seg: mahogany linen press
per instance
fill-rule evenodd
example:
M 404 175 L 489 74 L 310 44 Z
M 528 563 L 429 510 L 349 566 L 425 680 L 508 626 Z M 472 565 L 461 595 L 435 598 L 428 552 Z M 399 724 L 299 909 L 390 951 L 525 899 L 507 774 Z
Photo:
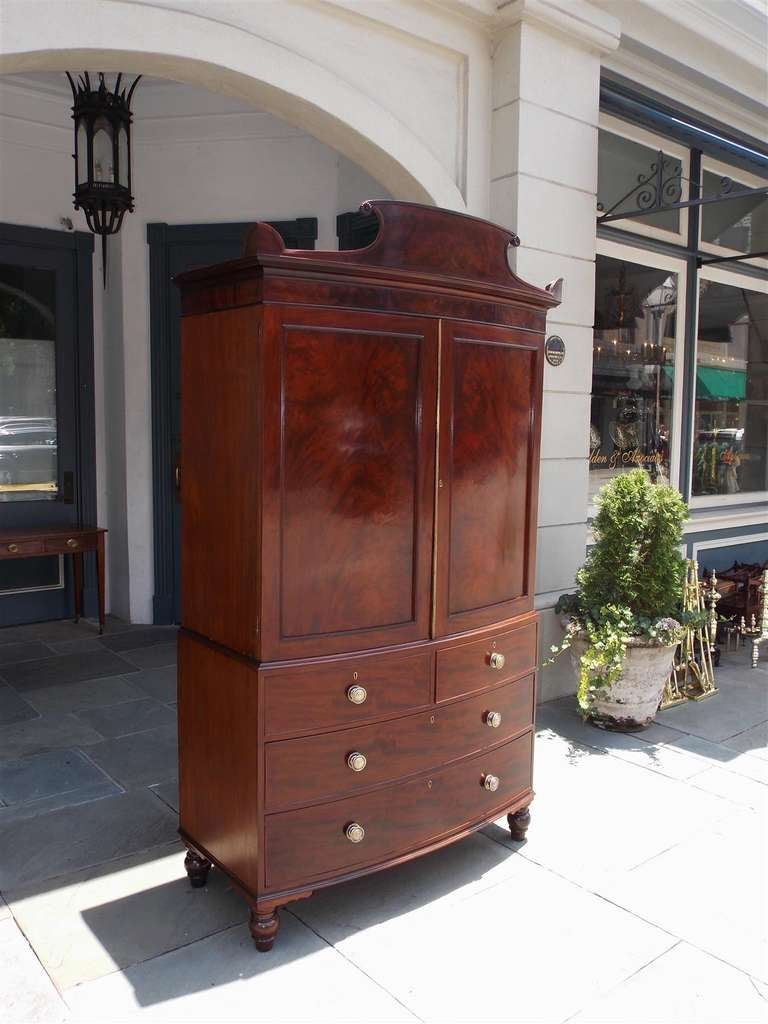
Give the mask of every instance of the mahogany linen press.
M 553 291 L 527 285 L 509 270 L 508 248 L 520 242 L 509 230 L 472 217 L 407 202 L 364 203 L 379 220 L 378 236 L 366 249 L 341 252 L 286 250 L 278 233 L 263 223 L 250 228 L 242 259 L 181 274 L 182 330 L 182 626 L 179 636 L 180 827 L 191 885 L 202 886 L 212 863 L 225 872 L 251 905 L 250 928 L 258 950 L 270 950 L 278 929 L 278 907 L 331 884 L 391 866 L 454 841 L 506 813 L 513 838 L 522 840 L 530 819 L 538 617 L 533 608 L 544 336 L 546 311 L 558 302 Z

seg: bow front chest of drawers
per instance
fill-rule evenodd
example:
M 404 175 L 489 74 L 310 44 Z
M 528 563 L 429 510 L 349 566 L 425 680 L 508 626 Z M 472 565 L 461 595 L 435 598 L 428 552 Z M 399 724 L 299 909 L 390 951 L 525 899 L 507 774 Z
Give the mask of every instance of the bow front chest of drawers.
M 522 840 L 529 821 L 537 640 L 533 595 L 544 327 L 555 294 L 524 283 L 509 270 L 508 249 L 518 241 L 510 232 L 481 220 L 405 202 L 366 203 L 379 222 L 378 236 L 365 250 L 339 253 L 285 250 L 279 236 L 265 224 L 250 229 L 243 259 L 182 274 L 182 626 L 179 641 L 180 818 L 190 882 L 202 886 L 212 863 L 227 873 L 251 905 L 251 932 L 260 951 L 270 949 L 278 928 L 277 907 L 335 882 L 388 867 L 451 842 L 507 812 L 513 837 Z

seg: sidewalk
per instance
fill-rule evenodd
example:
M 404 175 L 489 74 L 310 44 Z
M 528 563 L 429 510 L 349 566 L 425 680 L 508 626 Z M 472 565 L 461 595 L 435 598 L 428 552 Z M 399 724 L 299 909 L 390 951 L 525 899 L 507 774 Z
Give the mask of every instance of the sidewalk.
M 609 734 L 585 725 L 568 698 L 539 707 L 533 819 L 526 844 L 513 843 L 503 821 L 438 853 L 316 895 L 283 911 L 281 931 L 272 954 L 256 954 L 245 924 L 245 905 L 215 869 L 203 890 L 188 887 L 176 827 L 173 637 L 167 630 L 129 629 L 114 622 L 101 641 L 87 624 L 24 627 L 0 638 L 0 823 L 0 885 L 7 905 L 0 904 L 0 1019 L 8 1024 L 24 1021 L 250 1021 L 412 1021 L 747 1022 L 768 1020 L 768 943 L 766 797 L 768 793 L 768 662 L 749 670 L 747 650 L 723 655 L 716 697 L 665 711 L 651 729 L 637 736 Z

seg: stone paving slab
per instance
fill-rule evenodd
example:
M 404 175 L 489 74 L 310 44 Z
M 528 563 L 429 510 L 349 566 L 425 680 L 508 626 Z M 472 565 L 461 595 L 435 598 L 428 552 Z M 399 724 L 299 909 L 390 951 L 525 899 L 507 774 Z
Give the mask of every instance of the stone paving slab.
M 281 1022 L 373 1024 L 417 1020 L 405 1007 L 288 912 L 283 914 L 280 941 L 269 955 L 256 954 L 246 926 L 236 927 L 139 965 L 64 992 L 75 1021 L 104 1024 L 106 1006 L 113 1019 L 191 1022 Z
M 600 893 L 618 905 L 764 982 L 768 982 L 768 934 L 766 929 L 768 842 L 763 816 L 750 811 L 740 811 L 726 820 L 709 826 L 622 876 L 606 880 L 599 888 Z
M 178 771 L 178 757 L 175 725 L 167 725 L 141 732 L 91 743 L 87 748 L 88 756 L 112 778 L 126 788 L 132 788 L 165 782 L 175 777 Z
M 163 726 L 169 726 L 175 729 L 176 715 L 168 707 L 150 698 L 147 698 L 100 708 L 93 708 L 76 712 L 74 716 L 107 738 L 117 738 Z
M 571 1018 L 570 1024 L 653 1024 L 722 1024 L 729 1021 L 741 1024 L 764 1024 L 768 1016 L 768 1005 L 750 977 L 720 960 L 684 942 L 680 943 Z
M 172 809 L 178 813 L 179 809 L 179 786 L 177 778 L 167 782 L 151 786 L 150 789 Z
M 0 727 L 32 719 L 38 717 L 39 712 L 6 683 L 0 682 Z
M 739 752 L 744 752 L 768 761 L 768 719 L 756 726 L 723 740 L 723 745 Z
M 11 665 L 16 663 L 50 657 L 53 652 L 51 648 L 39 641 L 0 644 L 0 671 Z
M 402 909 L 389 908 L 376 920 L 371 919 L 370 905 L 376 906 L 383 878 L 374 875 L 364 880 L 365 899 L 350 899 L 346 885 L 329 889 L 295 905 L 293 912 L 423 1021 L 562 1021 L 672 946 L 677 939 L 557 875 L 510 853 L 510 860 L 517 862 L 515 875 L 489 887 L 465 893 L 463 898 L 432 899 L 431 857 L 418 859 L 417 906 L 411 909 L 413 885 L 407 889 Z
M 176 627 L 166 627 L 157 626 L 153 627 L 136 628 L 130 631 L 102 638 L 100 642 L 104 647 L 116 652 L 129 651 L 144 647 L 162 644 L 176 643 L 177 631 Z
M 707 826 L 739 811 L 731 802 L 693 788 L 686 782 L 646 770 L 568 739 L 549 729 L 540 729 L 534 751 L 534 788 L 536 796 L 532 805 L 532 822 L 525 845 L 513 843 L 504 820 L 484 830 L 492 838 L 521 851 L 521 855 L 583 885 L 594 887 L 613 875 L 621 875 Z M 606 736 L 602 730 L 593 729 L 598 738 Z
M 113 973 L 117 969 L 131 966 L 244 922 L 248 913 L 245 903 L 222 872 L 211 871 L 206 888 L 191 889 L 183 866 L 184 850 L 165 847 L 126 858 L 68 876 L 59 886 L 38 893 L 37 887 L 11 891 L 7 896 L 11 910 L 53 981 L 60 990 Z
M 2 666 L 0 673 L 3 679 L 24 695 L 46 687 L 68 683 L 74 683 L 103 676 L 114 676 L 130 673 L 136 670 L 136 666 L 113 652 L 104 649 L 99 651 L 91 651 L 62 655 L 55 655 L 39 660 L 33 660 Z
M 175 664 L 157 668 L 144 669 L 131 677 L 131 684 L 147 695 L 165 703 L 169 703 L 176 700 L 177 692 L 177 669 Z
M 78 711 L 90 708 L 109 706 L 124 702 L 143 698 L 147 695 L 133 684 L 141 673 L 137 673 L 128 679 L 120 675 L 111 677 L 103 677 L 37 689 L 27 694 L 25 698 L 38 712 L 46 714 L 59 714 Z
M 140 669 L 152 669 L 175 665 L 177 657 L 177 646 L 175 641 L 171 643 L 167 643 L 132 649 L 122 652 L 125 658 Z
M 67 793 L 101 781 L 109 782 L 100 770 L 77 749 L 54 750 L 19 759 L 0 762 L 0 798 L 6 805 L 10 805 L 39 800 L 46 797 Z
M 0 890 L 5 893 L 27 884 L 37 883 L 46 888 L 55 887 L 56 883 L 47 883 L 49 879 L 65 876 L 79 869 L 104 863 L 146 849 L 177 841 L 177 816 L 153 794 L 145 789 L 53 811 L 19 823 L 0 825 Z
M 70 714 L 59 715 L 47 714 L 36 718 L 0 727 L 0 760 L 9 760 L 53 749 L 73 747 L 101 741 L 103 737 L 88 725 Z
M 2 983 L 0 987 L 0 1019 L 7 1024 L 57 1024 L 68 1016 L 67 1009 L 25 938 L 14 921 L 9 918 L 0 921 L 0 964 L 2 968 Z

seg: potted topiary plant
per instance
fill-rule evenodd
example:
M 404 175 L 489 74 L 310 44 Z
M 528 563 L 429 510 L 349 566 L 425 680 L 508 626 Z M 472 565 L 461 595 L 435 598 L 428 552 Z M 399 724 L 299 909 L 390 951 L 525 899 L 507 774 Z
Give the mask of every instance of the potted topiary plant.
M 653 483 L 641 468 L 616 476 L 602 488 L 597 499 L 598 511 L 593 523 L 595 540 L 577 577 L 577 592 L 561 597 L 555 610 L 569 618 L 563 643 L 552 648 L 554 656 L 569 648 L 578 677 L 578 701 L 585 716 L 599 727 L 627 731 L 645 728 L 654 718 L 672 665 L 675 649 L 683 634 L 681 607 L 686 564 L 681 553 L 682 527 L 689 512 L 676 488 Z

